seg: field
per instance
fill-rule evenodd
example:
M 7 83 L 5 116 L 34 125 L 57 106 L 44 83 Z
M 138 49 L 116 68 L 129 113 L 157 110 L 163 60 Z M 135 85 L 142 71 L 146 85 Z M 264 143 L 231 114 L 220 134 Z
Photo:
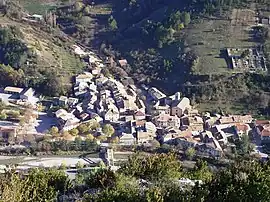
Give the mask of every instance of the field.
M 231 18 L 231 22 L 232 28 L 234 27 L 238 27 L 240 24 L 240 28 L 245 26 L 251 26 L 255 24 L 255 15 L 256 15 L 255 11 L 254 11 L 250 9 L 233 9 L 232 14 L 230 18 Z
M 214 18 L 206 19 L 201 19 L 198 23 L 191 25 L 186 34 L 187 38 L 187 42 L 190 47 L 196 52 L 199 57 L 199 63 L 194 72 L 200 74 L 205 74 L 222 73 L 230 71 L 227 67 L 226 61 L 224 58 L 224 54 L 223 50 L 228 47 L 239 48 L 246 48 L 251 47 L 255 45 L 250 36 L 251 26 L 255 24 L 255 14 L 253 11 L 246 9 L 242 10 L 234 9 L 230 18 L 226 19 L 218 19 Z

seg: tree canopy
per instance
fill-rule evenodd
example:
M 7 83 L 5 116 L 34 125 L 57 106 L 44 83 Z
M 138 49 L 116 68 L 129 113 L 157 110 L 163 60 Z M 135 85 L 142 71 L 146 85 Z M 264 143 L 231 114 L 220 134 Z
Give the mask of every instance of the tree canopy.
M 63 171 L 52 169 L 31 169 L 27 175 L 10 171 L 0 175 L 0 201 L 16 201 L 20 202 L 29 201 L 55 201 L 64 194 L 72 198 L 75 190 L 77 200 L 88 201 L 112 202 L 119 201 L 136 201 L 140 202 L 159 201 L 212 201 L 216 202 L 223 201 L 270 201 L 270 196 L 269 192 L 270 184 L 270 164 L 259 162 L 255 160 L 240 160 L 214 171 L 209 170 L 209 166 L 205 161 L 198 160 L 194 168 L 187 170 L 183 169 L 177 155 L 171 153 L 169 154 L 156 154 L 148 156 L 141 156 L 137 154 L 124 163 L 118 171 L 114 171 L 101 165 L 100 168 L 86 171 L 80 170 L 75 180 L 71 182 Z M 195 180 L 193 185 L 182 183 L 178 180 L 185 179 Z M 82 168 L 82 165 L 77 164 L 77 168 Z M 195 181 L 200 179 L 201 182 Z

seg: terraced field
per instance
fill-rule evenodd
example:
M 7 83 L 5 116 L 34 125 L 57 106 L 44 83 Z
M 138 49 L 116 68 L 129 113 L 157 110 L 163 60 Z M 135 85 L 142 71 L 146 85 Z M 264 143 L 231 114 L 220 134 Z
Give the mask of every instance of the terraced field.
M 202 74 L 219 74 L 227 72 L 232 72 L 227 68 L 227 64 L 224 55 L 224 49 L 229 47 L 236 48 L 247 48 L 252 47 L 257 44 L 252 41 L 251 32 L 251 28 L 255 23 L 255 12 L 250 9 L 234 9 L 227 19 L 209 18 L 205 19 L 201 19 L 200 22 L 191 25 L 186 34 L 188 43 L 191 47 L 197 54 L 199 57 L 199 63 L 196 69 L 195 68 L 195 73 Z

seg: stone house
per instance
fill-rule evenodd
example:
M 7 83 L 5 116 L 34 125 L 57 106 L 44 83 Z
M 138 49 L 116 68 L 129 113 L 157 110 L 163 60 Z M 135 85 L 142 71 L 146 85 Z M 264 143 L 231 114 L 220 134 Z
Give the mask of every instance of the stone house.
M 122 133 L 120 137 L 119 138 L 119 143 L 123 145 L 134 145 L 136 142 L 136 138 L 131 134 L 126 133 Z
M 147 132 L 141 131 L 137 131 L 136 138 L 137 136 L 137 143 L 140 144 L 148 143 L 154 139 L 155 135 L 155 134 Z
M 158 127 L 165 128 L 170 126 L 175 128 L 179 128 L 180 126 L 180 119 L 176 116 L 171 116 L 167 114 L 161 114 L 153 118 L 153 123 Z
M 104 121 L 111 122 L 116 122 L 118 121 L 120 116 L 118 111 L 116 111 L 112 109 L 108 109 L 108 110 L 109 111 L 105 112 L 104 117 Z
M 87 82 L 91 82 L 91 81 L 93 77 L 93 76 L 90 72 L 86 72 L 83 74 L 79 74 L 79 75 L 75 77 L 75 83 L 78 84 L 82 82 L 87 83 Z
M 172 116 L 177 115 L 179 117 L 180 117 L 184 114 L 187 114 L 189 109 L 191 109 L 190 100 L 187 98 L 185 97 L 180 100 L 177 100 L 172 103 L 171 110 L 171 114 Z
M 141 112 L 142 111 L 138 111 L 134 113 L 134 119 L 137 120 L 144 120 L 146 117 L 145 113 Z

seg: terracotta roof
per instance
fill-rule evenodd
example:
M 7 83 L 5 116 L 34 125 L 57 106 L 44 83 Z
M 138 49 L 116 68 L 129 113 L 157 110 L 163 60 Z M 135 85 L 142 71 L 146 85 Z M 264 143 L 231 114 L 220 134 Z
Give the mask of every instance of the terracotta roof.
M 261 136 L 270 136 L 270 127 L 268 127 L 264 129 L 263 130 L 261 134 Z
M 161 114 L 159 115 L 155 117 L 154 116 L 154 120 L 161 122 L 165 122 L 179 119 L 180 120 L 177 116 L 171 116 L 168 114 Z
M 138 131 L 137 134 L 137 138 L 140 139 L 147 139 L 153 136 L 153 134 L 148 132 Z
M 237 123 L 239 124 L 235 124 L 236 127 L 238 131 L 246 131 L 250 130 L 250 129 L 249 125 L 245 124 Z
M 145 116 L 145 114 L 143 112 L 139 111 L 138 110 L 135 114 L 135 116 Z
M 121 67 L 126 66 L 128 63 L 126 59 L 121 59 L 123 60 L 118 60 L 119 63 Z
M 252 117 L 251 115 L 243 115 L 245 116 L 238 115 L 234 115 L 233 118 L 234 122 L 251 122 L 253 118 Z
M 270 124 L 270 121 L 268 120 L 256 120 L 255 123 L 257 125 L 265 125 Z
M 143 121 L 136 121 L 135 124 L 137 126 L 144 126 L 144 125 L 146 121 L 142 120 Z
M 5 127 L 1 127 L 0 130 L 2 132 L 14 132 L 15 130 L 14 126 L 13 128 L 7 127 L 9 128 Z
M 188 138 L 192 137 L 192 132 L 190 131 L 184 131 L 180 133 L 179 136 L 181 137 Z
M 235 122 L 234 121 L 233 117 L 223 117 L 219 119 L 219 122 L 222 124 L 231 123 Z

